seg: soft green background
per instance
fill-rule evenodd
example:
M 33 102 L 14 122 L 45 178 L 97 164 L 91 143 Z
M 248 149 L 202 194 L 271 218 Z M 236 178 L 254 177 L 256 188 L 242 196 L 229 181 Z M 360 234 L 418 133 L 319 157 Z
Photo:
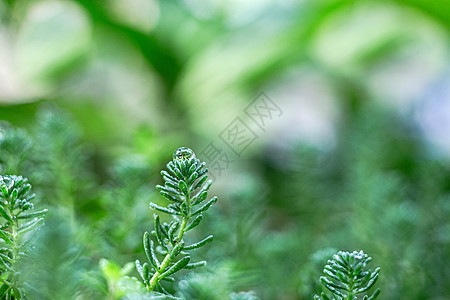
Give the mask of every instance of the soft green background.
M 139 275 L 128 263 L 144 257 L 141 241 L 143 232 L 152 228 L 149 200 L 165 204 L 153 187 L 163 181 L 158 174 L 178 146 L 189 146 L 199 155 L 211 141 L 234 161 L 216 178 L 212 192 L 220 197 L 193 240 L 213 232 L 216 241 L 197 254 L 208 259 L 209 266 L 193 275 L 181 274 L 182 281 L 168 289 L 188 299 L 227 299 L 245 290 L 263 299 L 310 299 L 320 288 L 317 282 L 326 261 L 335 250 L 363 250 L 373 257 L 372 267 L 381 266 L 380 299 L 450 299 L 450 63 L 450 4 L 444 0 L 361 1 L 301 0 L 164 1 L 148 0 L 73 1 L 0 0 L 0 118 L 3 122 L 0 137 L 0 161 L 3 173 L 19 173 L 30 178 L 39 199 L 38 207 L 49 207 L 51 212 L 39 237 L 33 264 L 24 266 L 24 277 L 38 289 L 29 291 L 31 299 L 112 299 L 139 294 L 139 285 L 131 278 Z M 218 136 L 238 116 L 258 134 L 258 138 L 237 157 Z M 263 91 L 283 110 L 259 129 L 243 111 Z

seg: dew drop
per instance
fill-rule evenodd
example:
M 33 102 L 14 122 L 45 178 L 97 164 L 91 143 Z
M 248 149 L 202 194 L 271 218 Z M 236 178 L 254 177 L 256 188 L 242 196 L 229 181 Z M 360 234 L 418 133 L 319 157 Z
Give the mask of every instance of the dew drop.
M 174 152 L 173 157 L 174 160 L 178 159 L 179 160 L 188 160 L 192 158 L 195 158 L 195 156 L 194 152 L 190 149 L 186 147 L 183 147 L 179 148 Z

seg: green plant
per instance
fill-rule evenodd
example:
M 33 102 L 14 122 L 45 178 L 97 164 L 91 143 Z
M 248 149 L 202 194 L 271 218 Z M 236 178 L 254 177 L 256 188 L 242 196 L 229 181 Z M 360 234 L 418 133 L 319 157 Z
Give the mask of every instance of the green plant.
M 314 299 L 317 300 L 321 299 L 326 300 L 332 299 L 341 300 L 358 300 L 357 295 L 365 293 L 375 284 L 378 279 L 380 269 L 379 267 L 372 271 L 370 269 L 366 269 L 367 264 L 373 259 L 362 251 L 359 252 L 355 251 L 351 253 L 342 251 L 340 251 L 332 257 L 334 259 L 329 260 L 323 271 L 326 276 L 323 276 L 319 279 L 323 286 L 331 292 L 332 298 L 321 292 L 321 297 L 315 295 Z M 371 296 L 364 295 L 362 299 L 365 300 L 374 300 L 379 294 L 381 289 L 377 289 Z
M 0 213 L 1 217 L 0 234 L 0 271 L 1 277 L 0 296 L 4 299 L 20 299 L 24 297 L 22 288 L 23 282 L 21 281 L 20 274 L 18 267 L 20 259 L 27 253 L 32 241 L 32 236 L 31 232 L 39 227 L 43 221 L 43 216 L 47 213 L 47 209 L 33 212 L 29 212 L 34 206 L 32 202 L 36 196 L 30 193 L 31 186 L 26 179 L 20 176 L 12 176 L 6 175 L 0 177 Z
M 126 296 L 131 296 L 134 292 L 139 290 L 140 284 L 138 280 L 134 277 L 127 276 L 134 268 L 134 264 L 130 262 L 121 267 L 117 264 L 113 262 L 103 258 L 99 261 L 99 266 L 103 276 L 106 280 L 107 285 L 106 298 L 107 300 L 122 299 Z
M 145 252 L 149 262 L 142 265 L 137 259 L 136 267 L 148 290 L 153 292 L 156 287 L 160 292 L 168 294 L 160 284 L 161 280 L 173 281 L 172 275 L 182 269 L 192 269 L 206 265 L 206 260 L 190 264 L 190 257 L 187 251 L 199 248 L 212 241 L 214 236 L 210 235 L 200 241 L 189 245 L 185 244 L 184 237 L 186 233 L 196 227 L 203 219 L 202 213 L 208 209 L 217 201 L 217 197 L 212 198 L 204 204 L 200 205 L 207 199 L 207 194 L 213 180 L 208 180 L 206 163 L 198 160 L 191 149 L 183 147 L 176 150 L 171 161 L 166 165 L 170 172 L 164 171 L 160 172 L 165 180 L 165 186 L 157 186 L 161 195 L 172 203 L 165 207 L 150 202 L 150 208 L 169 214 L 175 219 L 169 223 L 161 223 L 158 215 L 154 214 L 154 235 L 159 246 L 159 253 L 165 257 L 159 262 L 154 244 L 148 232 L 144 233 L 143 241 Z

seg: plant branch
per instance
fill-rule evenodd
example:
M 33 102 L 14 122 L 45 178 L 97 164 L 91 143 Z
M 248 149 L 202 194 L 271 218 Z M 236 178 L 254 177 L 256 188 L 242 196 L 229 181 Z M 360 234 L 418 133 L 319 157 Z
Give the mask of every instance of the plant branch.
M 183 147 L 176 150 L 172 160 L 166 165 L 170 172 L 164 171 L 160 172 L 165 180 L 165 186 L 157 186 L 161 195 L 172 203 L 165 207 L 150 203 L 150 208 L 172 215 L 175 221 L 161 224 L 158 215 L 154 214 L 155 228 L 153 232 L 157 242 L 165 251 L 163 260 L 160 265 L 148 232 L 144 234 L 144 248 L 150 264 L 146 263 L 142 264 L 137 259 L 136 266 L 138 271 L 143 279 L 148 291 L 152 292 L 156 289 L 165 293 L 165 291 L 159 282 L 164 279 L 171 279 L 171 275 L 182 269 L 192 269 L 206 265 L 205 261 L 190 263 L 190 257 L 186 251 L 202 247 L 213 239 L 212 234 L 201 241 L 185 247 L 184 239 L 185 233 L 197 226 L 202 220 L 202 213 L 208 209 L 217 201 L 217 197 L 213 197 L 204 205 L 200 205 L 207 197 L 207 193 L 213 181 L 207 181 L 207 171 L 206 164 L 197 159 L 193 151 Z M 195 195 L 192 199 L 191 195 Z

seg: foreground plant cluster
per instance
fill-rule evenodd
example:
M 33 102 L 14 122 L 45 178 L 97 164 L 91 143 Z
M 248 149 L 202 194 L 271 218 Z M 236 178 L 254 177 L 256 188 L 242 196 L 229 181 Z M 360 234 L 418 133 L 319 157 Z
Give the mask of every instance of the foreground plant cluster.
M 193 270 L 208 264 L 206 260 L 198 260 L 199 255 L 190 255 L 191 251 L 201 248 L 213 241 L 213 235 L 209 234 L 200 238 L 198 233 L 189 237 L 201 224 L 208 209 L 217 202 L 217 197 L 208 198 L 208 193 L 213 181 L 208 179 L 208 169 L 205 162 L 200 161 L 191 149 L 183 147 L 174 152 L 172 160 L 167 163 L 167 170 L 160 171 L 165 184 L 155 186 L 166 202 L 156 199 L 149 203 L 149 209 L 153 214 L 153 229 L 143 234 L 143 250 L 146 259 L 142 263 L 140 259 L 135 260 L 135 269 L 141 278 L 141 282 L 129 274 L 135 272 L 129 263 L 123 269 L 106 258 L 99 259 L 99 268 L 107 286 L 106 295 L 108 299 L 153 297 L 174 298 L 190 298 L 188 287 L 186 293 L 174 291 L 174 286 L 183 286 L 186 279 L 180 281 L 180 271 L 185 270 L 181 278 Z M 44 295 L 45 277 L 41 285 L 35 285 L 40 281 L 30 272 L 25 271 L 33 259 L 38 259 L 41 254 L 48 255 L 49 249 L 42 245 L 40 239 L 46 239 L 54 233 L 54 228 L 50 228 L 45 234 L 39 233 L 49 209 L 34 210 L 35 194 L 31 192 L 31 185 L 28 180 L 20 175 L 5 174 L 0 177 L 0 215 L 2 219 L 0 234 L 0 260 L 1 280 L 0 293 L 4 299 L 26 299 Z M 46 139 L 37 152 L 53 151 L 53 155 L 69 155 L 64 165 L 49 164 L 37 173 L 40 177 L 47 172 L 55 176 L 48 178 L 37 178 L 35 173 L 30 173 L 41 187 L 42 194 L 47 196 L 51 195 L 66 203 L 65 208 L 54 204 L 49 210 L 69 217 L 68 230 L 69 234 L 77 224 L 75 205 L 75 199 L 71 198 L 70 190 L 76 189 L 75 177 L 72 167 L 78 167 L 87 161 L 76 142 L 78 135 L 75 127 L 68 126 L 64 113 L 53 108 L 42 113 L 38 139 Z M 324 269 L 325 277 L 321 277 L 321 283 L 333 294 L 331 298 L 322 293 L 321 299 L 356 299 L 356 295 L 365 293 L 377 281 L 379 268 L 373 272 L 365 269 L 370 258 L 362 252 L 338 252 Z M 44 158 L 30 155 L 32 140 L 24 130 L 5 127 L 1 139 L 1 162 L 2 172 L 7 173 L 33 168 L 38 169 Z M 118 192 L 107 196 L 132 199 L 139 182 L 145 182 L 147 173 L 136 164 L 123 166 L 117 173 L 126 176 L 128 181 L 121 183 L 126 186 Z M 242 291 L 229 293 L 230 299 L 259 299 L 254 291 Z M 124 210 L 130 209 L 125 206 L 124 199 L 119 199 L 117 206 Z M 44 266 L 37 275 L 53 271 Z M 374 299 L 379 294 L 378 290 L 369 298 L 365 295 L 363 299 Z M 110 246 L 120 250 L 120 244 L 113 241 Z M 58 226 L 55 219 L 45 226 Z M 93 273 L 86 273 L 82 276 L 94 279 Z M 63 145 L 70 141 L 70 149 Z M 143 226 L 148 227 L 151 223 L 146 221 Z M 121 217 L 122 222 L 131 221 Z M 116 223 L 119 231 L 122 224 Z M 127 216 L 126 210 L 119 212 Z M 59 295 L 63 295 L 65 291 L 58 291 Z M 61 134 L 55 137 L 48 134 Z
M 353 243 L 335 229 L 323 239 L 320 248 L 310 248 L 307 242 L 317 240 L 320 234 L 310 237 L 303 231 L 282 231 L 271 220 L 277 220 L 275 204 L 261 202 L 261 196 L 267 188 L 248 179 L 239 178 L 220 199 L 209 196 L 210 189 L 215 187 L 205 163 L 191 149 L 182 147 L 172 152 L 175 147 L 168 144 L 160 151 L 147 154 L 155 145 L 145 130 L 137 133 L 133 146 L 113 160 L 100 177 L 97 169 L 102 163 L 94 162 L 96 156 L 85 143 L 80 128 L 68 113 L 56 107 L 45 106 L 40 109 L 30 131 L 2 123 L 0 131 L 0 298 L 10 299 L 269 299 L 284 295 L 289 291 L 300 299 L 368 300 L 386 297 L 387 281 L 396 279 L 392 272 L 402 266 L 382 263 L 384 259 L 368 235 L 377 234 L 377 227 L 367 223 L 379 208 L 374 204 L 387 197 L 397 185 L 388 186 L 382 177 L 376 177 L 374 183 L 384 183 L 383 190 L 374 195 L 370 193 L 352 202 L 354 231 L 360 242 Z M 315 190 L 311 180 L 320 181 L 313 164 L 315 158 L 309 151 L 300 152 L 302 173 L 295 175 L 299 184 L 283 186 L 284 181 L 278 186 L 277 193 L 282 202 L 290 188 L 307 199 L 320 194 Z M 401 206 L 382 233 L 387 236 L 406 220 L 409 206 Z M 302 212 L 313 203 L 290 203 L 289 210 L 305 219 L 302 226 L 306 227 L 314 211 Z M 372 190 L 363 168 L 354 172 L 352 181 L 361 191 Z M 341 204 L 335 201 L 322 210 L 328 214 L 347 215 L 339 212 Z M 324 217 L 321 224 L 335 224 L 336 218 Z M 338 251 L 334 245 L 358 251 Z M 354 245 L 367 245 L 368 249 L 361 250 Z M 272 207 L 263 213 L 259 206 Z M 392 256 L 403 246 L 400 241 Z

